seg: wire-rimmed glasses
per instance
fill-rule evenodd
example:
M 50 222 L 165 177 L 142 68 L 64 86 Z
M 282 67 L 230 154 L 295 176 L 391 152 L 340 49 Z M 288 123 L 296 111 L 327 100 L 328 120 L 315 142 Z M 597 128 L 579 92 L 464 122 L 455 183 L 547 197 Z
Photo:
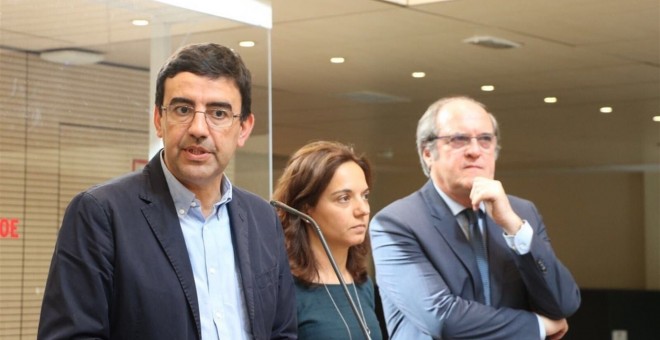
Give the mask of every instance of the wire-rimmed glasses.
M 212 128 L 219 129 L 226 128 L 232 125 L 235 118 L 239 117 L 239 114 L 235 114 L 226 107 L 220 106 L 207 106 L 204 111 L 196 111 L 194 107 L 190 105 L 181 103 L 175 103 L 167 106 L 161 106 L 162 110 L 170 114 L 169 117 L 174 123 L 183 124 L 187 124 L 191 123 L 195 114 L 199 112 L 204 114 L 207 124 Z
M 489 150 L 494 146 L 496 138 L 494 134 L 489 133 L 485 133 L 477 136 L 471 136 L 463 134 L 457 134 L 441 136 L 432 136 L 427 139 L 428 143 L 429 142 L 439 139 L 447 140 L 447 144 L 456 149 L 460 149 L 465 147 L 470 144 L 472 139 L 476 139 L 479 145 L 482 149 Z

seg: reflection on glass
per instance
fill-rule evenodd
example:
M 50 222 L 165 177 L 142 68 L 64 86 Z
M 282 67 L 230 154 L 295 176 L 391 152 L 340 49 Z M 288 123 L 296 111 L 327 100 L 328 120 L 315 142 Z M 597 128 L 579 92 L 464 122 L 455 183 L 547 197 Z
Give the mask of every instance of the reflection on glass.
M 44 283 L 63 210 L 74 195 L 85 188 L 130 171 L 139 170 L 149 158 L 154 111 L 153 64 L 157 69 L 172 51 L 183 45 L 198 42 L 216 42 L 235 49 L 253 72 L 253 109 L 257 123 L 251 139 L 231 163 L 227 173 L 234 184 L 268 198 L 270 194 L 269 143 L 269 34 L 267 29 L 246 24 L 147 0 L 72 1 L 0 1 L 0 122 L 0 222 L 12 227 L 11 237 L 0 236 L 0 301 L 3 316 L 12 315 L 15 322 L 0 322 L 0 339 L 5 335 L 18 339 L 35 339 Z M 262 48 L 242 48 L 239 41 L 252 40 Z M 269 2 L 255 1 L 269 9 Z

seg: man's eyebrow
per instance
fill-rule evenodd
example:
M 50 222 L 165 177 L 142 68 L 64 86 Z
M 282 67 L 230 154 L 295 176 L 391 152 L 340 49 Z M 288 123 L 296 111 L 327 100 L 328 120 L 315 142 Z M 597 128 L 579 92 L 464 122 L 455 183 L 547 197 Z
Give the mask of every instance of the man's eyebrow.
M 194 105 L 194 101 L 193 101 L 190 99 L 183 97 L 174 97 L 172 98 L 171 99 L 169 105 L 174 104 L 178 104 L 182 103 L 191 105 L 192 106 Z
M 187 104 L 194 107 L 196 103 L 192 100 L 188 98 L 184 97 L 173 97 L 170 101 L 169 105 L 174 104 Z M 207 108 L 208 107 L 217 107 L 226 108 L 230 110 L 231 112 L 232 108 L 232 107 L 231 103 L 222 101 L 218 101 L 220 102 L 212 102 L 206 103 Z
M 232 106 L 231 103 L 227 102 L 210 102 L 205 105 L 208 107 L 220 107 L 229 109 L 230 111 L 232 110 Z

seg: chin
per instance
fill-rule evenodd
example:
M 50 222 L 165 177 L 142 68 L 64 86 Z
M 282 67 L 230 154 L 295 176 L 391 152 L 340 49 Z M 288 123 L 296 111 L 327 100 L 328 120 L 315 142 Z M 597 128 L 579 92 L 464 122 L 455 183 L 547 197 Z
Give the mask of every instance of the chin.
M 366 233 L 363 233 L 358 236 L 354 237 L 349 240 L 349 242 L 351 246 L 355 246 L 363 243 L 365 239 Z

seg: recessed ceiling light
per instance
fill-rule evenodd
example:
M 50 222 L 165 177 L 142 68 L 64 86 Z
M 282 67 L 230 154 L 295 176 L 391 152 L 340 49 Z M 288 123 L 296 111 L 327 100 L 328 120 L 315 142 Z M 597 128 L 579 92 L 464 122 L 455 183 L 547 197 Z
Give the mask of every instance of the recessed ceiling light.
M 424 73 L 426 72 L 413 72 L 412 75 L 413 78 L 424 78 L 426 74 Z
M 135 19 L 131 21 L 134 26 L 145 26 L 149 25 L 149 20 L 143 19 Z
M 660 122 L 660 115 L 656 116 L 654 116 L 653 119 L 654 122 Z
M 600 110 L 601 113 L 609 113 L 613 112 L 613 111 L 612 107 L 601 107 Z
M 332 57 L 330 60 L 330 62 L 336 64 L 340 64 L 345 62 L 345 59 L 342 57 Z
M 241 41 L 239 42 L 239 46 L 244 47 L 254 47 L 256 42 L 247 40 L 245 41 Z
M 545 97 L 544 100 L 545 103 L 555 103 L 557 102 L 557 98 L 555 97 Z
M 490 92 L 494 91 L 495 87 L 492 85 L 483 85 L 482 87 L 481 85 L 481 90 L 485 92 Z

